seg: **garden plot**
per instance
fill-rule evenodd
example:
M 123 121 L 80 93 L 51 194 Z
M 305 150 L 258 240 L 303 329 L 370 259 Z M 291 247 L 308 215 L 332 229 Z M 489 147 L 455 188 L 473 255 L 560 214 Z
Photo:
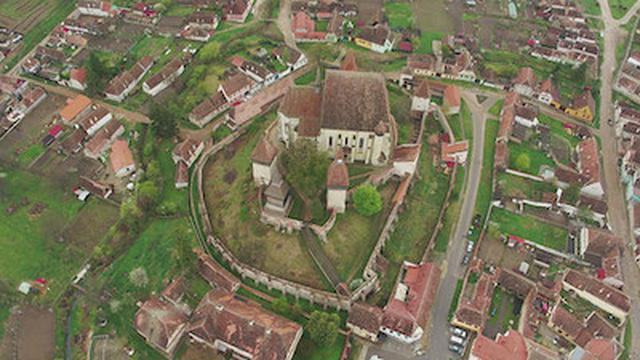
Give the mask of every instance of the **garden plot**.
M 493 208 L 490 219 L 491 225 L 496 226 L 500 234 L 507 235 L 513 235 L 551 249 L 562 252 L 566 252 L 568 244 L 568 230 L 559 226 L 553 225 L 528 215 L 522 214 L 518 214 L 502 208 Z
M 489 315 L 483 331 L 483 335 L 493 339 L 498 334 L 504 334 L 510 329 L 517 329 L 523 302 L 515 296 L 507 292 L 498 286 L 494 290 L 491 306 L 489 308 Z

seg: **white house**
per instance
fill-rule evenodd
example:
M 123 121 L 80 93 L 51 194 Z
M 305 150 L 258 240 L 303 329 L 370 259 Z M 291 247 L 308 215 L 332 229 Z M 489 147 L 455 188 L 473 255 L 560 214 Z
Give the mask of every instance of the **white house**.
M 85 15 L 101 17 L 109 17 L 111 14 L 112 5 L 108 2 L 99 0 L 82 0 L 77 3 L 77 8 L 81 15 Z
M 172 159 L 176 164 L 181 161 L 185 163 L 190 168 L 200 154 L 204 151 L 204 142 L 188 138 L 182 142 L 177 145 L 174 149 L 172 155 Z
M 136 168 L 132 153 L 129 148 L 126 140 L 119 139 L 114 142 L 111 148 L 110 160 L 112 169 L 117 177 L 123 177 L 127 176 L 133 172 Z
M 428 111 L 430 104 L 430 97 L 431 95 L 429 86 L 426 80 L 422 80 L 416 88 L 414 89 L 412 98 L 411 109 L 412 112 L 418 112 L 423 113 Z
M 283 45 L 273 50 L 273 54 L 279 62 L 288 67 L 290 71 L 295 71 L 304 66 L 308 63 L 307 57 L 301 52 L 285 45 Z
M 81 128 L 90 136 L 96 135 L 96 132 L 109 122 L 113 117 L 112 113 L 105 108 L 101 106 L 96 106 L 90 113 L 75 124 L 75 128 Z
M 344 213 L 346 209 L 347 194 L 349 185 L 349 178 L 348 169 L 342 151 L 338 151 L 334 160 L 330 165 L 327 172 L 327 209 L 330 211 L 335 211 L 338 213 Z
M 383 165 L 388 163 L 396 140 L 393 135 L 396 124 L 390 113 L 388 95 L 384 79 L 381 74 L 364 72 L 327 70 L 322 90 L 311 87 L 291 87 L 280 105 L 278 116 L 278 132 L 280 140 L 288 147 L 299 138 L 314 140 L 320 150 L 333 154 L 342 149 L 348 162 L 357 161 L 375 165 Z
M 536 86 L 537 80 L 535 75 L 533 71 L 530 67 L 524 67 L 519 70 L 518 76 L 514 79 L 513 83 L 513 87 L 514 91 L 524 96 L 531 97 L 534 93 Z
M 150 56 L 145 56 L 128 70 L 123 72 L 111 80 L 105 90 L 105 95 L 107 99 L 118 102 L 122 102 L 135 87 L 153 65 L 154 61 Z
M 256 186 L 269 186 L 277 171 L 277 164 L 276 160 L 277 156 L 277 148 L 270 143 L 270 142 L 265 135 L 258 144 L 252 153 L 251 159 L 252 161 L 252 174 Z
M 420 152 L 421 148 L 421 143 L 415 144 L 406 144 L 400 145 L 396 147 L 393 153 L 392 160 L 393 165 L 395 174 L 402 177 L 407 175 L 414 174 L 416 170 Z
M 528 128 L 534 128 L 538 126 L 539 122 L 537 117 L 537 113 L 536 109 L 532 106 L 523 104 L 516 104 L 515 109 L 515 121 L 520 124 Z
M 386 26 L 380 25 L 368 26 L 361 29 L 360 33 L 355 38 L 355 43 L 360 46 L 378 53 L 384 53 L 392 50 L 393 44 L 391 37 L 391 31 Z
M 565 274 L 563 281 L 563 289 L 573 293 L 587 301 L 593 305 L 610 314 L 617 318 L 620 322 L 624 321 L 630 310 L 631 306 L 631 302 L 628 296 L 619 290 L 581 272 L 571 269 Z
M 168 87 L 185 71 L 185 64 L 180 58 L 175 58 L 164 67 L 161 71 L 145 81 L 143 84 L 143 91 L 151 96 L 155 96 Z

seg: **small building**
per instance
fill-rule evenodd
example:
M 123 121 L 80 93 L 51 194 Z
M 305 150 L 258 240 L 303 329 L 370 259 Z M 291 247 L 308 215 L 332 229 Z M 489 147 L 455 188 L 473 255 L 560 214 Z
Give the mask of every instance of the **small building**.
M 143 91 L 151 96 L 155 96 L 168 87 L 184 72 L 185 64 L 183 60 L 179 58 L 175 58 L 162 68 L 162 70 L 148 79 L 143 84 Z
M 445 114 L 450 115 L 454 114 L 458 114 L 460 111 L 461 102 L 461 98 L 460 91 L 458 87 L 454 85 L 447 85 L 444 90 L 443 95 L 443 106 Z
M 288 67 L 291 71 L 295 71 L 304 66 L 308 63 L 307 57 L 301 52 L 295 49 L 285 45 L 283 45 L 273 50 L 273 54 L 279 62 Z
M 547 79 L 541 83 L 538 89 L 538 100 L 546 105 L 550 105 L 554 102 L 560 104 L 560 96 L 559 92 L 553 84 L 552 79 Z
M 62 119 L 66 124 L 71 125 L 75 120 L 83 115 L 87 114 L 91 109 L 92 101 L 87 97 L 83 95 L 79 95 L 72 99 L 68 99 L 64 108 L 59 111 L 59 113 Z
M 106 199 L 110 197 L 114 190 L 113 185 L 105 184 L 98 181 L 93 180 L 85 176 L 80 176 L 79 181 L 80 186 L 84 189 L 95 195 Z
M 468 151 L 468 142 L 469 141 L 465 140 L 454 143 L 442 142 L 441 145 L 441 158 L 445 163 L 450 164 L 456 164 L 463 165 L 466 163 Z
M 123 134 L 125 130 L 123 125 L 119 123 L 116 119 L 112 119 L 107 122 L 107 124 L 96 133 L 95 136 L 86 143 L 84 151 L 85 156 L 90 158 L 97 159 L 110 147 L 117 138 Z
M 589 302 L 593 305 L 612 315 L 622 322 L 624 321 L 630 310 L 631 306 L 631 302 L 628 296 L 619 290 L 583 273 L 571 269 L 568 270 L 563 279 L 563 290 L 572 292 L 581 298 Z
M 269 214 L 282 217 L 286 217 L 290 211 L 293 204 L 292 199 L 290 195 L 289 186 L 281 176 L 280 172 L 276 171 L 273 175 L 269 184 L 263 192 L 265 200 L 264 203 L 264 211 Z
M 82 91 L 86 90 L 86 70 L 83 68 L 75 68 L 70 71 L 69 78 L 69 86 L 75 89 Z
M 523 67 L 522 69 L 521 67 L 517 76 L 513 81 L 513 90 L 517 93 L 521 95 L 529 97 L 533 96 L 535 90 L 537 85 L 537 80 L 534 72 L 532 68 L 528 67 Z
M 595 138 L 592 137 L 582 141 L 577 145 L 578 163 L 578 169 L 585 182 L 581 189 L 581 193 L 588 196 L 600 199 L 604 196 L 604 188 L 601 181 L 598 145 Z
M 345 71 L 358 71 L 357 61 L 355 55 L 352 51 L 348 51 L 344 57 L 341 62 L 340 69 L 340 70 Z
M 414 174 L 417 168 L 417 165 L 421 149 L 421 143 L 415 144 L 405 144 L 397 146 L 395 149 L 391 160 L 393 164 L 395 174 L 402 177 L 407 175 Z
M 414 90 L 412 98 L 411 109 L 412 112 L 424 113 L 429 110 L 430 104 L 431 92 L 427 80 L 422 80 Z
M 592 122 L 595 116 L 595 101 L 589 89 L 581 94 L 576 96 L 571 103 L 565 110 L 566 113 L 571 116 L 590 123 Z
M 226 0 L 226 4 L 223 8 L 223 12 L 226 20 L 233 22 L 244 23 L 248 16 L 251 10 L 253 4 L 253 0 Z
M 349 315 L 347 321 L 347 328 L 351 330 L 354 334 L 371 342 L 377 342 L 380 329 L 383 317 L 383 311 L 379 307 L 370 305 L 363 302 L 357 302 L 352 305 L 349 311 Z
M 404 343 L 412 344 L 419 340 L 424 332 L 423 327 L 427 323 L 439 284 L 441 271 L 436 265 L 427 262 L 419 265 L 411 263 L 405 261 L 400 272 L 397 282 L 391 297 L 383 310 L 384 311 L 381 332 Z
M 194 312 L 189 330 L 189 336 L 195 341 L 232 357 L 240 359 L 272 359 L 291 360 L 304 331 L 301 325 L 268 312 L 256 303 L 241 300 L 230 293 L 221 289 L 211 290 L 206 294 Z
M 188 187 L 189 175 L 189 167 L 183 161 L 179 161 L 176 165 L 175 186 L 176 189 L 182 189 Z
M 236 72 L 230 76 L 219 85 L 218 90 L 220 92 L 224 95 L 226 101 L 232 104 L 235 102 L 240 100 L 249 94 L 252 89 L 255 85 L 255 81 L 248 76 L 240 72 Z
M 117 177 L 123 177 L 128 175 L 132 173 L 136 168 L 132 153 L 129 148 L 126 140 L 120 140 L 115 141 L 112 146 L 111 151 L 110 158 L 111 166 L 113 171 Z
M 393 49 L 393 42 L 391 38 L 391 32 L 387 26 L 381 25 L 376 25 L 374 26 L 367 26 L 361 29 L 359 34 L 354 38 L 355 44 L 378 53 L 384 53 Z
M 194 124 L 200 127 L 204 126 L 224 111 L 229 108 L 229 104 L 221 91 L 217 91 L 214 95 L 206 99 L 192 110 L 189 116 L 189 120 Z
M 495 341 L 480 334 L 473 343 L 470 354 L 469 360 L 528 360 L 528 351 L 525 339 L 517 330 L 508 330 L 506 334 L 498 334 Z
M 241 284 L 240 280 L 235 277 L 227 270 L 219 264 L 201 249 L 196 247 L 195 252 L 198 258 L 198 271 L 200 275 L 205 280 L 213 287 L 216 288 L 221 289 L 230 293 L 235 293 L 239 288 Z
M 251 155 L 252 165 L 252 174 L 256 186 L 268 186 L 271 182 L 277 172 L 278 172 L 276 158 L 277 160 L 278 151 L 276 147 L 269 141 L 266 135 L 265 135 L 256 146 Z
M 82 128 L 89 136 L 93 136 L 104 126 L 113 119 L 113 114 L 103 107 L 98 105 L 92 108 L 92 111 L 75 123 L 77 124 L 73 125 L 77 128 Z
M 347 166 L 342 152 L 338 151 L 336 157 L 329 167 L 327 173 L 327 210 L 331 211 L 335 211 L 338 213 L 344 213 L 346 209 L 347 193 L 349 185 L 349 175 Z
M 128 70 L 125 71 L 118 75 L 110 81 L 105 90 L 105 95 L 107 99 L 118 102 L 122 102 L 135 87 L 154 64 L 153 58 L 149 56 L 144 56 Z
M 188 167 L 192 167 L 191 166 L 204 150 L 204 143 L 195 139 L 187 138 L 175 147 L 172 153 L 172 159 L 176 164 L 181 161 L 185 163 Z
M 135 315 L 134 327 L 139 334 L 144 338 L 147 343 L 167 357 L 172 358 L 184 333 L 187 328 L 188 318 L 187 314 L 181 309 L 173 304 L 155 296 L 144 302 Z
M 526 104 L 516 104 L 515 107 L 515 119 L 514 117 L 515 122 L 527 128 L 534 128 L 538 126 L 539 122 L 537 116 L 538 112 L 536 108 L 530 105 Z
M 100 17 L 107 17 L 111 16 L 112 6 L 110 2 L 98 0 L 80 0 L 77 5 L 77 8 L 80 14 L 84 15 Z

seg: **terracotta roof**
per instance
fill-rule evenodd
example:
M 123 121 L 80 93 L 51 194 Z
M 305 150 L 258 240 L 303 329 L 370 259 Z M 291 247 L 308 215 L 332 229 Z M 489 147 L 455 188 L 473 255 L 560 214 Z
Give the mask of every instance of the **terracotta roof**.
M 196 118 L 200 119 L 204 118 L 210 114 L 217 112 L 227 104 L 227 101 L 224 96 L 221 92 L 217 91 L 212 97 L 206 99 L 198 105 L 191 111 L 191 115 L 195 116 Z
M 407 59 L 407 64 L 408 68 L 412 69 L 429 70 L 434 70 L 436 66 L 436 59 L 434 56 L 427 54 L 418 54 L 414 55 L 410 55 Z
M 530 105 L 524 104 L 516 104 L 515 109 L 515 115 L 522 118 L 533 121 L 537 116 L 538 112 L 536 108 Z
M 129 166 L 134 165 L 133 156 L 129 148 L 126 140 L 116 140 L 112 146 L 111 150 L 110 159 L 112 168 L 116 173 L 120 170 Z
M 104 198 L 108 197 L 109 194 L 113 192 L 113 185 L 104 184 L 98 181 L 93 180 L 85 176 L 80 176 L 79 183 L 81 187 L 95 195 L 100 196 Z
M 96 155 L 99 155 L 98 152 L 106 150 L 104 148 L 109 141 L 114 135 L 116 133 L 123 127 L 116 119 L 111 119 L 105 126 L 98 131 L 92 139 L 87 142 L 85 146 L 87 150 Z
M 444 90 L 443 99 L 445 106 L 454 107 L 460 106 L 461 100 L 460 92 L 458 87 L 454 85 L 447 85 Z
M 348 169 L 344 159 L 339 157 L 338 154 L 333 162 L 329 166 L 327 173 L 327 188 L 332 189 L 347 189 L 349 185 L 349 178 Z
M 319 135 L 321 126 L 320 120 L 322 96 L 318 89 L 311 87 L 292 87 L 287 93 L 281 103 L 279 110 L 282 114 L 288 117 L 300 119 L 297 132 L 300 136 L 307 137 L 315 137 Z
M 117 96 L 119 96 L 133 83 L 139 80 L 144 73 L 152 66 L 154 61 L 152 57 L 148 56 L 144 56 L 128 70 L 121 73 L 112 79 L 105 90 L 105 93 Z
M 403 276 L 396 285 L 393 293 L 384 309 L 383 326 L 387 328 L 408 336 L 412 335 L 417 327 L 425 325 L 428 319 L 432 304 L 435 298 L 440 279 L 440 269 L 432 263 L 425 263 L 418 265 L 405 262 L 400 276 Z
M 86 79 L 86 70 L 83 68 L 75 68 L 70 71 L 70 79 L 75 80 L 82 84 L 84 84 Z
M 184 67 L 184 62 L 178 57 L 173 59 L 162 68 L 161 71 L 152 76 L 144 82 L 150 89 L 154 88 L 178 71 L 183 65 Z
M 413 96 L 421 98 L 430 98 L 431 93 L 428 81 L 422 80 L 414 90 L 413 92 Z
M 591 137 L 591 138 L 581 141 L 578 146 L 578 156 L 581 173 L 588 181 L 590 183 L 598 182 L 600 178 L 600 167 L 598 153 L 598 146 L 595 138 Z
M 183 161 L 178 161 L 176 168 L 175 182 L 176 186 L 183 184 L 187 184 L 189 179 L 189 168 L 187 164 Z
M 622 347 L 614 340 L 597 339 L 593 339 L 587 344 L 585 348 L 586 354 L 578 360 L 613 360 L 617 359 L 619 354 L 622 350 Z
M 281 59 L 286 64 L 291 65 L 296 63 L 303 55 L 300 51 L 285 45 L 283 45 L 273 50 L 273 54 Z
M 266 165 L 271 165 L 278 153 L 277 149 L 269 140 L 266 135 L 263 136 L 254 149 L 251 156 L 251 161 Z
M 201 250 L 196 251 L 198 258 L 198 270 L 200 275 L 211 285 L 229 292 L 234 292 L 240 287 L 240 281 L 236 278 L 228 271 L 220 265 L 208 255 Z
M 403 203 L 408 191 L 411 184 L 412 177 L 408 176 L 407 175 L 400 183 L 396 191 L 393 196 L 392 201 L 393 204 L 399 204 Z
M 184 294 L 185 290 L 185 282 L 183 277 L 177 277 L 171 281 L 167 287 L 160 293 L 164 298 L 173 302 L 179 302 Z
M 573 100 L 572 103 L 572 107 L 578 109 L 585 108 L 583 107 L 588 107 L 591 111 L 592 114 L 595 114 L 595 101 L 590 91 L 586 91 L 581 94 L 577 95 Z
M 443 161 L 456 161 L 453 157 L 454 155 L 462 152 L 466 152 L 468 149 L 468 141 L 464 140 L 465 141 L 461 141 L 454 143 L 441 142 L 441 156 Z
M 621 291 L 601 282 L 594 278 L 580 272 L 571 269 L 566 274 L 563 281 L 578 289 L 580 289 L 621 310 L 624 312 L 628 312 L 631 306 L 629 297 Z
M 299 11 L 294 14 L 292 23 L 292 27 L 295 32 L 304 32 L 308 33 L 313 32 L 315 27 L 315 23 L 310 16 L 303 11 Z
M 352 305 L 349 312 L 348 323 L 372 333 L 377 334 L 382 323 L 383 314 L 383 310 L 378 307 L 362 302 L 357 302 Z
M 506 168 L 508 164 L 508 157 L 509 153 L 508 148 L 508 144 L 505 142 L 501 141 L 497 143 L 496 142 L 495 156 L 494 161 L 495 159 L 495 166 L 498 168 Z
M 64 150 L 69 154 L 76 150 L 80 145 L 81 147 L 82 142 L 87 135 L 83 129 L 76 129 L 72 134 L 62 141 L 61 145 Z
M 218 340 L 231 345 L 250 355 L 253 360 L 265 360 L 288 359 L 288 354 L 294 352 L 302 333 L 302 326 L 266 311 L 256 304 L 238 299 L 231 293 L 219 289 L 208 292 L 201 301 L 194 313 L 189 331 L 192 335 L 201 339 L 211 346 Z
M 222 82 L 221 86 L 224 92 L 227 96 L 232 97 L 238 92 L 245 88 L 254 84 L 254 82 L 251 78 L 244 74 L 240 72 L 236 72 Z
M 393 153 L 392 157 L 392 161 L 397 162 L 412 162 L 418 159 L 420 153 L 421 147 L 421 143 L 417 144 L 410 144 L 400 145 L 396 147 Z
M 532 68 L 528 67 L 523 67 L 522 69 L 521 67 L 517 76 L 514 80 L 514 84 L 519 85 L 523 85 L 528 86 L 532 88 L 535 88 L 537 80 L 534 72 Z
M 564 333 L 570 340 L 575 341 L 575 340 L 583 329 L 583 325 L 582 322 L 569 312 L 560 304 L 559 304 L 554 307 L 554 309 L 550 319 L 551 324 L 556 327 Z
M 111 113 L 105 108 L 101 106 L 96 106 L 93 110 L 80 120 L 76 123 L 82 128 L 88 132 L 90 128 L 91 128 L 95 125 L 101 120 Z
M 505 335 L 498 334 L 496 341 L 491 340 L 483 335 L 479 335 L 475 341 L 471 350 L 472 356 L 479 360 L 527 360 L 528 352 L 525 340 L 521 334 L 514 330 L 508 330 Z
M 558 181 L 570 184 L 584 184 L 585 178 L 580 174 L 572 170 L 566 169 L 562 167 L 557 167 L 555 170 L 555 176 Z
M 173 155 L 189 163 L 191 163 L 198 154 L 197 153 L 198 148 L 202 145 L 201 141 L 190 138 L 187 138 L 176 146 L 173 151 Z
M 343 59 L 340 66 L 340 70 L 347 71 L 358 71 L 358 68 L 355 55 L 352 51 L 348 51 L 344 58 Z
M 505 289 L 519 298 L 524 299 L 529 293 L 529 292 L 535 288 L 535 283 L 527 278 L 519 274 L 507 269 L 501 269 L 497 280 L 498 284 Z
M 326 70 L 321 110 L 322 128 L 368 131 L 372 131 L 380 122 L 388 123 L 390 117 L 388 96 L 385 82 L 383 76 L 377 73 L 346 71 Z
M 78 115 L 90 106 L 91 106 L 92 102 L 89 98 L 83 95 L 79 95 L 72 99 L 68 99 L 66 105 L 60 112 L 60 116 L 66 121 L 70 121 L 74 119 Z
M 380 25 L 374 26 L 367 26 L 360 29 L 360 33 L 357 37 L 370 42 L 383 46 L 388 38 L 390 34 L 390 30 L 386 26 Z
M 187 315 L 174 305 L 164 301 L 156 297 L 153 297 L 145 301 L 135 315 L 134 326 L 138 332 L 144 336 L 148 342 L 166 352 L 170 352 L 171 340 L 178 333 L 183 331 L 188 320 Z

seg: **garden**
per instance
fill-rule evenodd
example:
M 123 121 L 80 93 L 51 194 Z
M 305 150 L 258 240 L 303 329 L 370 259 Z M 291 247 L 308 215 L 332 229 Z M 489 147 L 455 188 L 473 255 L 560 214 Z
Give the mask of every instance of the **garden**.
M 514 142 L 509 142 L 509 168 L 518 171 L 532 175 L 539 176 L 544 168 L 555 168 L 556 166 L 555 161 L 545 152 L 536 148 L 531 142 L 527 142 L 519 144 Z
M 490 221 L 492 225 L 496 226 L 498 231 L 505 235 L 513 235 L 554 250 L 562 252 L 567 251 L 568 235 L 568 230 L 564 228 L 544 222 L 529 215 L 522 214 L 518 214 L 502 208 L 494 208 L 491 213 Z
M 489 308 L 489 314 L 484 330 L 483 335 L 493 338 L 498 334 L 504 334 L 510 329 L 517 329 L 522 306 L 522 300 L 507 292 L 498 286 L 494 290 L 491 305 Z

